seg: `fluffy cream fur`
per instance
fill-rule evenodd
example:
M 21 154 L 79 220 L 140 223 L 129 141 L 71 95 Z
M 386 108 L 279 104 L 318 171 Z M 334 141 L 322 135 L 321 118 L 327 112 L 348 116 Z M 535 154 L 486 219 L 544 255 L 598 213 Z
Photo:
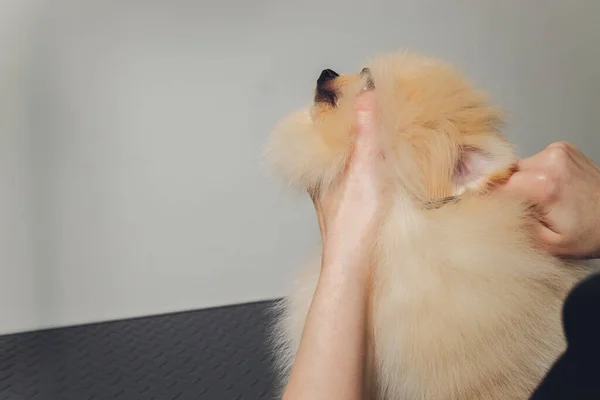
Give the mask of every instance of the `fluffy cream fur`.
M 319 101 L 281 121 L 269 143 L 269 159 L 290 185 L 309 190 L 323 189 L 337 180 L 348 159 L 354 133 L 352 103 L 369 76 L 374 83 L 379 109 L 379 124 L 384 137 L 387 164 L 385 168 L 394 189 L 390 192 L 391 210 L 379 232 L 372 274 L 368 336 L 368 385 L 371 399 L 487 399 L 526 399 L 565 346 L 561 322 L 561 303 L 572 286 L 590 271 L 584 263 L 562 261 L 536 249 L 527 229 L 535 217 L 523 202 L 493 188 L 510 177 L 517 159 L 510 143 L 499 134 L 501 114 L 454 69 L 440 61 L 405 51 L 377 57 L 369 63 L 370 74 L 347 74 L 328 81 L 325 88 L 336 96 L 334 104 Z M 291 296 L 279 302 L 273 338 L 282 385 L 286 382 L 319 275 L 319 256 L 299 271 Z M 423 206 L 429 201 L 461 193 L 462 200 L 433 210 Z

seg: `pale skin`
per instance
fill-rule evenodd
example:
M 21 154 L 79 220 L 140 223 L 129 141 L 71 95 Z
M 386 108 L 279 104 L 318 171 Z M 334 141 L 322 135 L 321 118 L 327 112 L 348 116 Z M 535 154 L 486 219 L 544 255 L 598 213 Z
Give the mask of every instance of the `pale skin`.
M 300 343 L 283 398 L 287 400 L 298 399 L 358 400 L 364 398 L 365 330 L 368 300 L 369 266 L 372 245 L 370 241 L 382 215 L 385 184 L 376 170 L 383 157 L 378 139 L 375 113 L 376 105 L 373 93 L 363 92 L 358 96 L 355 108 L 357 119 L 358 133 L 353 154 L 344 175 L 339 184 L 325 192 L 312 195 L 322 235 L 323 253 L 321 274 L 305 324 Z M 564 257 L 585 258 L 600 258 L 600 169 L 574 146 L 563 141 L 550 145 L 538 154 L 520 161 L 516 172 L 502 190 L 509 190 L 535 205 L 543 217 L 535 229 L 540 244 L 553 254 Z
M 364 387 L 363 367 L 365 358 L 365 332 L 367 305 L 368 270 L 372 233 L 376 227 L 381 204 L 383 185 L 374 172 L 381 157 L 377 140 L 374 118 L 374 98 L 371 92 L 363 92 L 356 101 L 357 126 L 359 130 L 351 160 L 340 183 L 325 193 L 313 194 L 313 198 L 322 235 L 323 251 L 321 275 L 308 314 L 297 354 L 283 398 L 287 400 L 298 399 L 333 399 L 358 400 L 363 397 Z
M 535 228 L 540 244 L 550 252 L 558 256 L 585 259 L 600 257 L 600 167 L 594 163 L 572 144 L 565 142 L 557 142 L 551 144 L 537 154 L 519 161 L 518 170 L 511 178 L 503 189 L 512 191 L 537 206 L 543 216 L 542 220 Z

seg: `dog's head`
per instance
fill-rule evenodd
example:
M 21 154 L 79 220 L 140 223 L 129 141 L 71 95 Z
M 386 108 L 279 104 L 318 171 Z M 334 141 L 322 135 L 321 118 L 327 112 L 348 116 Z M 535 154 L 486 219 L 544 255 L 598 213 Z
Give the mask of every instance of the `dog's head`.
M 409 53 L 393 53 L 376 58 L 358 73 L 339 74 L 330 69 L 323 70 L 315 84 L 313 101 L 309 108 L 286 117 L 276 128 L 269 147 L 269 157 L 290 184 L 308 189 L 317 189 L 335 182 L 347 163 L 356 129 L 353 103 L 361 90 L 374 89 L 377 99 L 379 125 L 384 141 L 384 149 L 392 173 L 397 182 L 418 200 L 426 201 L 468 193 L 487 192 L 510 177 L 517 159 L 510 143 L 499 134 L 501 119 L 499 110 L 489 104 L 484 95 L 476 90 L 457 71 L 440 61 Z

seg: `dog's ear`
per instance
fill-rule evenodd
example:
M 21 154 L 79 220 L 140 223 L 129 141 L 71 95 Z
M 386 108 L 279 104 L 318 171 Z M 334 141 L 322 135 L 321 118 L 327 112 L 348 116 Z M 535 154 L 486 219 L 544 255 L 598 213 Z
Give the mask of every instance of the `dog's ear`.
M 458 157 L 453 174 L 453 181 L 455 188 L 455 194 L 460 195 L 466 192 L 487 192 L 507 181 L 514 172 L 516 167 L 516 156 L 512 147 L 508 141 L 501 137 L 496 135 L 468 137 L 459 147 Z

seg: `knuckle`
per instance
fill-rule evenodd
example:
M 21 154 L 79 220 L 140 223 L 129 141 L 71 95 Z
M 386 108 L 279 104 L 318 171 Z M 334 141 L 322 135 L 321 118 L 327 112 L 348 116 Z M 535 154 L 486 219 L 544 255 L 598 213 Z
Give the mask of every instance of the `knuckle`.
M 549 148 L 546 152 L 550 165 L 561 168 L 566 165 L 569 158 L 568 149 L 562 146 L 560 147 L 553 147 Z
M 566 245 L 566 241 L 563 235 L 557 235 L 550 239 L 548 239 L 549 243 L 550 244 L 557 249 L 561 249 Z
M 572 150 L 576 148 L 577 147 L 573 144 L 567 141 L 558 141 L 553 143 L 548 146 L 550 148 L 559 148 L 565 150 Z
M 547 202 L 551 202 L 555 200 L 558 196 L 560 189 L 560 180 L 559 175 L 555 173 L 550 170 L 540 173 L 537 177 L 537 181 L 539 186 L 539 190 L 541 191 L 543 198 L 545 198 Z

